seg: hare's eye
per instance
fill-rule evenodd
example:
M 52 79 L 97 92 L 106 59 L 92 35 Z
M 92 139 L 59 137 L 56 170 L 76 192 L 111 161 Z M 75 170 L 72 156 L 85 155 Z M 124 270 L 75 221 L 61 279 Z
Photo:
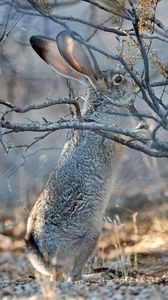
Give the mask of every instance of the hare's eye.
M 115 74 L 112 79 L 114 85 L 119 85 L 123 82 L 124 78 L 125 77 L 121 74 Z

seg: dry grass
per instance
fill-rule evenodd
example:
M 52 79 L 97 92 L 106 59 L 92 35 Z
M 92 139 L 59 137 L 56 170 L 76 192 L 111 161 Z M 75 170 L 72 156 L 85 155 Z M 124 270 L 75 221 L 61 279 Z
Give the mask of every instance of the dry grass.
M 112 218 L 106 218 L 101 236 L 96 253 L 94 263 L 92 262 L 92 267 L 95 273 L 102 272 L 101 282 L 98 281 L 100 287 L 103 279 L 104 284 L 115 284 L 120 287 L 127 285 L 130 287 L 133 285 L 144 285 L 163 284 L 167 287 L 168 277 L 168 269 L 167 265 L 168 259 L 168 221 L 167 217 L 168 213 L 168 204 L 164 203 L 163 205 L 147 212 L 133 213 L 131 217 L 123 222 L 121 218 L 117 215 Z M 12 287 L 14 281 L 18 285 L 22 284 L 26 285 L 26 293 L 31 294 L 29 290 L 30 286 L 35 292 L 40 293 L 41 299 L 64 299 L 61 293 L 68 291 L 68 283 L 59 283 L 56 285 L 50 282 L 48 278 L 41 278 L 38 273 L 34 275 L 34 270 L 25 256 L 24 251 L 24 244 L 23 239 L 25 232 L 25 220 L 20 216 L 26 213 L 22 208 L 20 211 L 16 210 L 11 213 L 1 209 L 1 228 L 7 228 L 0 236 L 0 276 L 1 282 L 10 282 Z M 75 292 L 66 299 L 87 299 L 87 297 L 81 297 L 80 292 L 79 285 L 71 285 L 71 291 L 75 288 Z M 80 283 L 90 291 L 96 283 L 95 281 L 91 284 Z M 11 291 L 8 286 L 7 290 L 10 295 L 16 289 L 14 284 L 14 290 Z M 74 295 L 78 289 L 78 298 Z M 35 298 L 24 298 L 27 299 L 38 299 L 39 295 Z M 9 297 L 3 299 L 14 299 Z
M 104 268 L 113 268 L 114 265 L 122 274 L 125 278 L 133 269 L 142 272 L 142 269 L 145 270 L 154 268 L 154 270 L 159 269 L 163 263 L 163 267 L 165 270 L 165 258 L 168 247 L 168 221 L 167 217 L 168 213 L 168 204 L 164 203 L 163 205 L 154 211 L 150 212 L 133 213 L 131 218 L 123 222 L 117 214 L 113 219 L 107 217 L 104 222 L 103 231 L 97 249 L 93 268 L 97 269 Z M 13 213 L 8 213 L 5 209 L 1 211 L 1 228 L 3 232 L 0 236 L 0 250 L 2 254 L 6 252 L 10 253 L 24 253 L 24 245 L 23 238 L 25 234 L 26 223 L 23 214 L 25 215 L 25 211 L 22 209 L 13 211 Z M 160 263 L 154 266 L 153 262 L 158 259 Z M 145 259 L 147 261 L 143 267 L 141 261 Z

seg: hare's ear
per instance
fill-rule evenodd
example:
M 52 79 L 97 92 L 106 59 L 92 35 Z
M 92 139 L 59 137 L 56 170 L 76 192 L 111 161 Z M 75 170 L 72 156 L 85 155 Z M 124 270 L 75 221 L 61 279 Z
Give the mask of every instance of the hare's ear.
M 66 76 L 67 77 L 71 77 L 80 81 L 84 81 L 84 78 L 69 65 L 61 55 L 56 44 L 56 41 L 42 36 L 32 36 L 30 39 L 30 43 L 32 47 L 41 58 L 49 65 L 55 70 L 62 75 Z
M 93 56 L 87 47 L 83 46 L 80 42 L 80 39 L 82 42 L 82 37 L 78 34 L 74 32 L 72 32 L 72 36 L 67 32 L 66 31 L 62 31 L 57 35 L 56 39 L 58 48 L 61 55 L 72 68 L 81 74 L 87 77 L 94 83 L 96 80 L 97 76 L 99 72 L 97 64 Z M 77 41 L 75 40 L 75 36 L 79 40 Z

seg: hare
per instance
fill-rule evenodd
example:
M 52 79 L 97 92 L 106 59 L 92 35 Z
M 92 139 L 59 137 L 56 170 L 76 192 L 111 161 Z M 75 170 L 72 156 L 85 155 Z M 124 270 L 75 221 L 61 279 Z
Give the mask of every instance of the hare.
M 59 279 L 65 275 L 75 281 L 81 278 L 83 269 L 85 264 L 94 251 L 101 232 L 102 224 L 102 219 L 109 199 L 111 195 L 112 184 L 112 180 L 122 156 L 123 146 L 111 140 L 104 137 L 97 132 L 89 130 L 72 130 L 64 146 L 57 164 L 40 196 L 31 211 L 28 220 L 25 240 L 28 257 L 35 268 L 42 273 L 48 275 L 52 275 Z M 58 72 L 65 76 L 70 77 L 85 83 L 87 82 L 89 92 L 84 104 L 82 112 L 82 119 L 85 121 L 111 125 L 115 124 L 121 118 L 116 114 L 127 108 L 128 101 L 133 93 L 134 86 L 133 82 L 124 70 L 116 71 L 112 70 L 100 71 L 95 59 L 88 49 L 78 42 L 65 31 L 57 35 L 56 41 L 40 36 L 31 36 L 30 43 L 39 56 Z M 73 33 L 78 37 L 77 33 Z

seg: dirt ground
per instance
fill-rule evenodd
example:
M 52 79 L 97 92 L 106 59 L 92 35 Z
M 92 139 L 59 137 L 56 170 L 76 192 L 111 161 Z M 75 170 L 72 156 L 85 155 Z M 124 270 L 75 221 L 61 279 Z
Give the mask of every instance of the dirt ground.
M 24 250 L 24 244 L 23 240 L 25 228 L 25 221 L 21 221 L 14 226 L 10 226 L 10 220 L 4 215 L 2 219 L 3 225 L 9 226 L 7 230 L 0 237 L 0 299 L 6 300 L 13 299 L 27 299 L 31 300 L 42 299 L 92 299 L 111 299 L 115 300 L 130 299 L 167 299 L 168 291 L 168 223 L 167 218 L 168 204 L 164 204 L 162 208 L 153 212 L 134 213 L 130 218 L 121 223 L 120 217 L 116 216 L 112 219 L 107 217 L 104 222 L 104 229 L 98 247 L 94 261 L 92 259 L 92 274 L 99 277 L 89 282 L 78 282 L 74 283 L 66 282 L 52 282 L 47 278 L 40 278 L 40 274 L 35 274 L 34 270 L 27 259 Z M 89 270 L 88 266 L 85 271 Z

